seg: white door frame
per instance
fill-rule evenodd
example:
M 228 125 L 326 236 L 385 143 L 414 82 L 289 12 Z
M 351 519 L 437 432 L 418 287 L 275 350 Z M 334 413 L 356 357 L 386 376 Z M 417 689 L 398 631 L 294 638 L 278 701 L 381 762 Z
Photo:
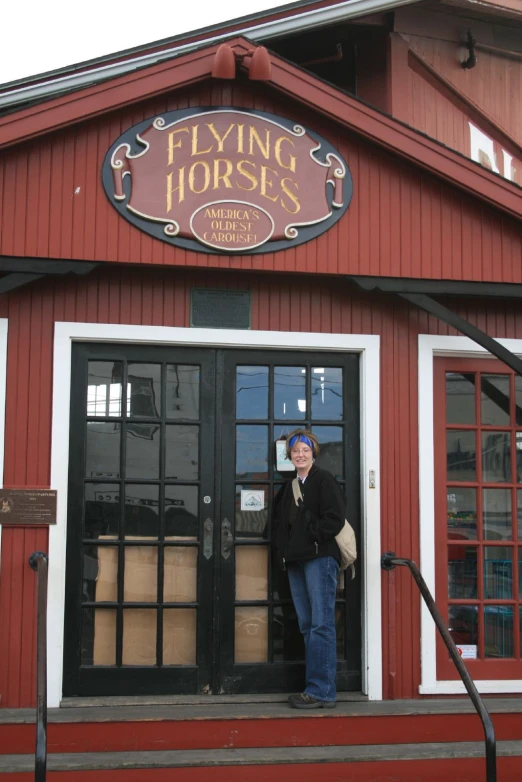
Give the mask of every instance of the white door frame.
M 362 594 L 362 634 L 363 640 L 362 663 L 363 691 L 372 699 L 382 699 L 381 577 L 380 558 L 380 486 L 379 475 L 380 453 L 379 358 L 380 336 L 369 335 L 209 329 L 61 322 L 55 324 L 54 352 L 51 487 L 58 491 L 57 525 L 50 527 L 49 546 L 48 661 L 48 695 L 50 708 L 59 706 L 62 694 L 65 581 L 67 515 L 68 467 L 72 342 L 96 342 L 211 347 L 264 348 L 287 350 L 355 352 L 361 354 L 360 375 L 361 468 L 362 529 L 364 551 Z M 369 489 L 369 470 L 375 470 L 375 488 Z
M 418 340 L 419 450 L 420 564 L 423 576 L 431 592 L 435 595 L 435 546 L 434 423 L 434 358 L 438 356 L 470 358 L 495 358 L 489 352 L 467 337 L 420 334 Z M 422 602 L 421 611 L 421 681 L 418 692 L 425 695 L 465 694 L 465 687 L 460 680 L 437 680 L 436 663 L 436 628 L 427 607 Z M 474 680 L 477 688 L 480 693 L 522 693 L 522 680 Z M 497 339 L 499 343 L 515 354 L 522 356 L 522 340 L 512 339 Z

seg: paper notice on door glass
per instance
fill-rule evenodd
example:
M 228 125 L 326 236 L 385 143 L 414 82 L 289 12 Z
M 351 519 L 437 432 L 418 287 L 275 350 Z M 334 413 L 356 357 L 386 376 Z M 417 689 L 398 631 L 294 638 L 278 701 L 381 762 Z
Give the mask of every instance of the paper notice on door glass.
M 264 490 L 241 490 L 241 511 L 263 511 L 265 506 L 264 498 L 265 494 Z
M 477 659 L 477 645 L 458 644 L 457 648 L 462 659 Z
M 280 472 L 287 471 L 294 471 L 295 469 L 291 461 L 287 458 L 286 453 L 286 440 L 276 440 L 276 470 Z

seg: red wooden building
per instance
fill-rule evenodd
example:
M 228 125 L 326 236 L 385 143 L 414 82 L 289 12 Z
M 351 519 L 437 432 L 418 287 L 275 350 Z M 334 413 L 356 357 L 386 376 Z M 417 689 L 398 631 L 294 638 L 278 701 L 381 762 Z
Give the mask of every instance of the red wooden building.
M 56 489 L 56 525 L 4 524 L 0 531 L 0 708 L 12 715 L 35 704 L 35 579 L 27 561 L 34 550 L 49 552 L 48 661 L 49 707 L 122 698 L 131 706 L 145 697 L 252 696 L 290 692 L 301 685 L 303 653 L 285 578 L 272 567 L 268 523 L 273 493 L 287 476 L 274 443 L 295 425 L 310 425 L 323 444 L 322 463 L 344 483 L 361 552 L 354 579 L 339 587 L 337 611 L 339 687 L 371 702 L 447 697 L 464 693 L 409 573 L 381 571 L 381 555 L 388 550 L 417 561 L 482 694 L 514 696 L 522 692 L 522 325 L 519 303 L 522 293 L 522 6 L 517 0 L 414 2 L 403 0 L 303 2 L 6 86 L 0 92 L 0 434 L 4 489 Z M 4 729 L 3 754 L 32 751 L 15 717 Z M 500 715 L 500 739 L 522 739 L 522 717 Z M 515 757 L 502 758 L 505 780 L 521 778 Z M 372 739 L 373 723 L 356 740 L 363 744 L 400 742 L 389 726 L 389 742 Z M 151 779 L 114 770 L 106 778 Z

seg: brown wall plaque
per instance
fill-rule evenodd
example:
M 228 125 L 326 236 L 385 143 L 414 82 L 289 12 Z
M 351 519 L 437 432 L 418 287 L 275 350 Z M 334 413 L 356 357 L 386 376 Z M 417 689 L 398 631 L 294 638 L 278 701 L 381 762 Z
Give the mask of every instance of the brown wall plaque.
M 56 524 L 57 490 L 35 489 L 0 489 L 0 525 L 43 525 Z
M 148 119 L 129 129 L 114 142 L 106 156 L 103 168 L 103 184 L 110 202 L 127 221 L 156 238 L 191 250 L 225 254 L 271 252 L 309 241 L 330 228 L 344 214 L 352 196 L 352 179 L 347 165 L 338 151 L 326 139 L 288 119 L 258 111 L 222 107 L 218 108 L 179 110 Z

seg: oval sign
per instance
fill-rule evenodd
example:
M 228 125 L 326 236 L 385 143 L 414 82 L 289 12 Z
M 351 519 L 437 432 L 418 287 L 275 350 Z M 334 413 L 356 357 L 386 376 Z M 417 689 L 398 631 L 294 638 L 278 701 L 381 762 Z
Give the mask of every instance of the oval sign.
M 239 252 L 256 248 L 269 240 L 274 232 L 274 222 L 271 216 L 259 206 L 242 202 L 222 201 L 208 204 L 201 207 L 192 215 L 190 223 L 193 234 L 201 243 L 213 248 L 230 252 Z
M 330 228 L 346 211 L 352 196 L 352 179 L 344 159 L 328 141 L 292 121 L 263 112 L 225 108 L 207 108 L 168 112 L 135 125 L 116 140 L 107 153 L 103 167 L 103 184 L 111 204 L 132 224 L 156 238 L 191 250 L 225 254 L 273 252 L 309 241 Z

